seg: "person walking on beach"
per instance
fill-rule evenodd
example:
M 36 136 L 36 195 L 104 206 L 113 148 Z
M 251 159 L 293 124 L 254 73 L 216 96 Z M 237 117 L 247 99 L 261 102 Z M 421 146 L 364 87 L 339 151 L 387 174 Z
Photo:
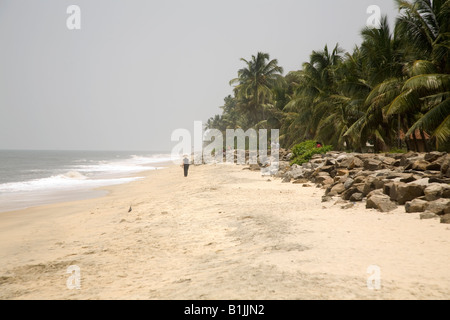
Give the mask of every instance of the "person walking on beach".
M 188 155 L 184 155 L 183 163 L 182 166 L 184 169 L 184 177 L 187 177 L 188 175 L 188 173 L 190 162 L 187 156 Z

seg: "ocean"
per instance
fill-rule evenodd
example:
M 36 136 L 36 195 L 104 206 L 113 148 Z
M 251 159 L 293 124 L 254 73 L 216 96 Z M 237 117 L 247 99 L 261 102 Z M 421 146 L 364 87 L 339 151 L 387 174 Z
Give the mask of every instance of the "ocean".
M 117 151 L 36 151 L 0 150 L 0 212 L 22 209 L 33 206 L 57 202 L 97 197 L 107 193 L 105 191 L 93 190 L 98 187 L 121 184 L 141 179 L 137 173 L 149 170 L 162 169 L 161 165 L 171 160 L 170 153 Z

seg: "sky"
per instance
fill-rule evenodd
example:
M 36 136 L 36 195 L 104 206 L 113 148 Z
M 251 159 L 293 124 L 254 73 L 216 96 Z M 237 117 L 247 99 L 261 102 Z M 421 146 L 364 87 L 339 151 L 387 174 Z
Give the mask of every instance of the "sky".
M 244 65 L 240 58 L 249 59 L 258 52 L 267 52 L 287 72 L 300 69 L 313 50 L 322 50 L 325 44 L 332 48 L 337 43 L 348 52 L 361 41 L 360 33 L 370 15 L 366 9 L 371 5 L 377 5 L 393 27 L 397 11 L 393 0 L 163 0 L 86 0 L 0 0 L 0 149 L 63 150 L 121 150 L 170 151 L 176 142 L 171 142 L 171 134 L 175 129 L 184 128 L 193 132 L 194 121 L 204 121 L 221 112 L 224 98 L 234 91 L 229 82 Z M 72 4 L 80 8 L 80 29 L 69 29 L 66 21 L 73 22 L 73 12 L 66 9 Z

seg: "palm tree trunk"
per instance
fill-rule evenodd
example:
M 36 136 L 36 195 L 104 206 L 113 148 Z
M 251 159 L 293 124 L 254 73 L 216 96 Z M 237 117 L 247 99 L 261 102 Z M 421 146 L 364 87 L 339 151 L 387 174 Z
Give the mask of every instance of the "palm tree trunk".
M 421 138 L 422 138 L 424 144 L 425 152 L 427 152 L 428 154 L 429 150 L 429 149 L 426 138 L 425 139 L 425 135 L 422 129 L 420 129 Z
M 415 147 L 415 151 L 418 152 L 420 151 L 419 148 L 415 133 L 414 131 L 412 134 Z

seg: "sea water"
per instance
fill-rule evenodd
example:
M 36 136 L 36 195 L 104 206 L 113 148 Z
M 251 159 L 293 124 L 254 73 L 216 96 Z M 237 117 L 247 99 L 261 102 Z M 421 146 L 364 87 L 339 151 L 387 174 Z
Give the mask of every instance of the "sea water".
M 93 189 L 100 187 L 120 184 L 142 179 L 137 173 L 149 170 L 162 169 L 161 165 L 170 160 L 170 154 L 162 152 L 98 151 L 34 151 L 0 150 L 0 212 L 15 210 L 43 204 L 96 197 L 107 192 Z

